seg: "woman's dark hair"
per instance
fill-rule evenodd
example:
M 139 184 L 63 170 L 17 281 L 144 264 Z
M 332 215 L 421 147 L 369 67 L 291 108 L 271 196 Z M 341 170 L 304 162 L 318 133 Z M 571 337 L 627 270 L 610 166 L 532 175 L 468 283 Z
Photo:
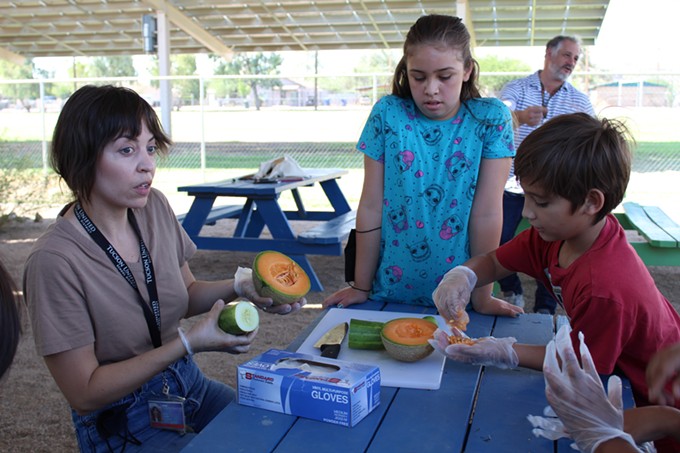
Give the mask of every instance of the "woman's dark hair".
M 50 159 L 52 167 L 71 189 L 75 199 L 87 201 L 95 181 L 95 170 L 98 159 L 106 145 L 122 136 L 137 137 L 141 132 L 143 122 L 155 139 L 159 154 L 165 155 L 173 141 L 165 134 L 156 113 L 150 105 L 134 91 L 125 87 L 87 85 L 77 90 L 66 102 L 61 112 L 53 134 Z
M 481 97 L 477 84 L 479 72 L 479 66 L 472 56 L 470 43 L 471 39 L 467 29 L 459 17 L 444 15 L 431 14 L 419 18 L 410 28 L 405 40 L 403 48 L 403 55 L 395 69 L 392 85 L 392 94 L 404 98 L 412 98 L 411 90 L 408 82 L 407 65 L 407 57 L 411 54 L 413 46 L 432 45 L 440 48 L 457 49 L 462 53 L 465 70 L 472 68 L 468 81 L 464 82 L 461 90 L 460 101 L 464 102 L 470 99 Z
M 556 116 L 533 131 L 519 145 L 514 163 L 515 173 L 519 180 L 542 188 L 547 194 L 560 196 L 571 202 L 573 212 L 584 203 L 590 190 L 598 189 L 605 195 L 605 201 L 603 207 L 595 218 L 594 223 L 599 221 L 621 203 L 630 178 L 632 157 L 631 148 L 634 143 L 625 125 L 617 120 L 595 118 L 585 113 L 574 113 Z
M 18 346 L 21 327 L 18 308 L 14 282 L 6 269 L 2 263 L 0 263 L 0 330 L 2 337 L 0 344 L 0 379 L 9 368 L 14 358 Z

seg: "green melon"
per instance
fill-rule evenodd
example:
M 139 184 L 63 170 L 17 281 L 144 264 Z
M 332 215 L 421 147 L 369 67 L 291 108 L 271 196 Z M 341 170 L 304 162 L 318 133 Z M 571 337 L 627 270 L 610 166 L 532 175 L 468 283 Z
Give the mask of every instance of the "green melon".
M 434 351 L 433 347 L 429 344 L 428 340 L 433 338 L 434 331 L 438 328 L 436 321 L 432 316 L 425 318 L 399 318 L 391 320 L 385 323 L 381 331 L 381 338 L 386 351 L 391 357 L 401 361 L 412 362 L 420 360 L 428 356 Z
M 282 253 L 275 251 L 263 251 L 256 255 L 252 268 L 253 283 L 258 294 L 263 297 L 271 297 L 274 305 L 289 304 L 299 301 L 310 291 L 311 281 L 306 273 L 294 260 Z
M 259 314 L 255 306 L 251 303 L 247 301 L 237 301 L 226 305 L 220 313 L 218 321 L 219 327 L 226 332 L 235 335 L 242 335 L 254 331 L 259 325 Z
M 348 335 L 348 347 L 351 349 L 376 350 L 380 350 L 385 349 L 381 337 L 381 333 L 384 323 L 382 322 L 363 320 L 351 318 L 350 321 Z

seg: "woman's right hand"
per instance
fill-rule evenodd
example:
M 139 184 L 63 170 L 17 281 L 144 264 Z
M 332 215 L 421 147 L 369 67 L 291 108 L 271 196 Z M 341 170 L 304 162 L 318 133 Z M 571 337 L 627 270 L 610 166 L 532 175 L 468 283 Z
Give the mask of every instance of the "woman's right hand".
M 257 329 L 247 334 L 238 336 L 226 333 L 218 325 L 218 319 L 221 312 L 225 305 L 224 301 L 220 299 L 216 302 L 208 313 L 191 327 L 185 335 L 188 342 L 194 353 L 205 351 L 222 351 L 237 354 L 245 353 L 249 352 L 251 344 L 259 330 Z
M 368 298 L 369 294 L 363 291 L 357 290 L 351 287 L 347 287 L 337 291 L 325 299 L 322 303 L 324 307 L 335 306 L 339 308 L 346 308 L 355 304 L 364 303 Z

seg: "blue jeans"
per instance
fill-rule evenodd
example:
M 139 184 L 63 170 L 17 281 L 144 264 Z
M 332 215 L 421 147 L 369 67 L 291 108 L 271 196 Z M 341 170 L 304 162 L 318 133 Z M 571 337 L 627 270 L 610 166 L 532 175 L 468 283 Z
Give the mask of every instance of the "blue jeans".
M 515 235 L 515 233 L 522 219 L 522 213 L 524 202 L 524 195 L 504 191 L 503 196 L 503 224 L 500 243 L 501 245 L 511 240 Z M 536 287 L 534 313 L 541 309 L 546 309 L 554 315 L 556 307 L 556 301 L 545 287 L 542 282 L 536 280 Z M 516 273 L 498 280 L 502 292 L 512 292 L 516 294 L 523 294 L 523 290 L 521 282 Z
M 80 451 L 85 452 L 129 452 L 178 451 L 190 441 L 193 436 L 200 431 L 225 407 L 236 397 L 232 388 L 222 383 L 208 379 L 188 356 L 179 360 L 144 384 L 139 389 L 102 409 L 82 416 L 72 410 L 72 418 Z M 186 425 L 194 432 L 183 434 L 175 431 L 151 428 L 148 410 L 148 400 L 162 395 L 163 375 L 168 382 L 170 395 L 185 397 L 184 408 Z M 104 418 L 113 411 L 125 408 L 120 417 L 108 425 L 119 429 L 118 433 L 105 438 L 100 435 L 97 425 L 98 418 L 104 412 Z

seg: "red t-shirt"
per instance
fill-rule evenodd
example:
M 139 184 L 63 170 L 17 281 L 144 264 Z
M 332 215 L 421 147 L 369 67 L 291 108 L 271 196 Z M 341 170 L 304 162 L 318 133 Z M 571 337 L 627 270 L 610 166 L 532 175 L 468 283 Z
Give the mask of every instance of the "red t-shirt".
M 558 266 L 558 254 L 563 241 L 547 242 L 532 228 L 524 231 L 511 241 L 501 246 L 496 252 L 497 259 L 505 269 L 526 274 L 542 281 L 562 305 L 570 319 L 575 350 L 578 351 L 577 332 L 582 331 L 598 372 L 605 375 L 620 371 L 630 380 L 638 406 L 648 405 L 645 369 L 653 354 L 664 347 L 680 341 L 680 316 L 658 289 L 644 264 L 627 240 L 623 229 L 614 216 L 609 214 L 604 227 L 590 249 L 578 258 L 566 270 Z

